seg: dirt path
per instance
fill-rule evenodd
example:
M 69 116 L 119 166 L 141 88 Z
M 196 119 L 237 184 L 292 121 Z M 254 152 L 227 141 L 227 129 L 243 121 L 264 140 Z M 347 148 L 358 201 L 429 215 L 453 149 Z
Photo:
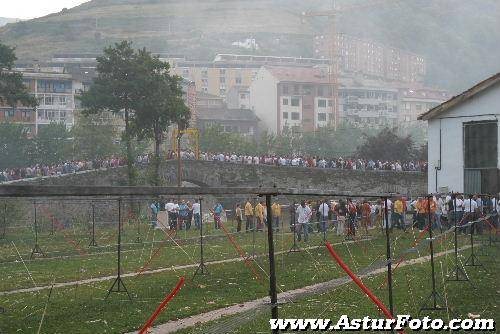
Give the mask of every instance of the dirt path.
M 269 297 L 262 298 L 199 314 L 186 318 L 167 322 L 167 323 L 154 327 L 150 333 L 159 334 L 164 334 L 173 333 L 179 330 L 216 320 L 224 316 L 229 316 L 252 310 L 270 303 Z M 347 276 L 329 281 L 312 285 L 297 289 L 284 292 L 278 294 L 278 303 L 285 303 L 299 299 L 308 296 L 329 291 L 335 288 L 351 282 L 351 279 Z M 400 267 L 412 265 L 430 261 L 430 255 L 429 255 L 406 261 L 400 265 Z M 387 268 L 383 267 L 359 276 L 361 278 L 376 275 L 385 272 Z M 448 251 L 437 253 L 433 256 L 438 257 L 455 252 L 449 249 Z M 464 246 L 458 250 L 463 251 L 471 246 Z M 138 332 L 131 332 L 127 334 L 134 334 Z
M 87 279 L 82 280 L 58 283 L 54 284 L 53 288 L 59 288 L 87 284 L 112 280 L 116 278 L 116 273 L 115 275 L 105 276 Z M 159 268 L 142 272 L 142 275 L 159 273 L 169 271 L 174 271 L 199 267 L 199 263 L 192 264 Z M 0 296 L 10 295 L 20 293 L 31 292 L 35 292 L 43 290 L 50 289 L 52 285 L 45 285 L 36 287 L 19 289 L 0 292 Z M 211 265 L 229 263 L 244 261 L 240 256 L 235 258 L 206 262 L 204 263 L 207 265 Z M 372 239 L 362 239 L 355 241 L 348 241 L 341 243 L 336 243 L 335 245 L 356 243 L 370 240 Z M 134 277 L 141 274 L 134 272 L 120 275 L 124 278 L 129 277 Z M 324 246 L 312 246 L 310 247 L 302 248 L 307 250 L 316 249 Z M 289 251 L 281 251 L 279 252 L 275 252 L 276 255 L 287 253 Z M 266 253 L 261 255 L 257 255 L 256 258 L 261 257 L 267 257 Z

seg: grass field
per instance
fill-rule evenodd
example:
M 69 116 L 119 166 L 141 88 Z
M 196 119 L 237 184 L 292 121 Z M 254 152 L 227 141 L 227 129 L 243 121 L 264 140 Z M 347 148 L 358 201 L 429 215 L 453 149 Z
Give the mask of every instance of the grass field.
M 131 302 L 125 294 L 112 294 L 105 300 L 107 291 L 114 280 L 110 279 L 30 292 L 16 292 L 14 290 L 116 275 L 116 224 L 98 224 L 96 230 L 97 248 L 89 246 L 89 227 L 87 223 L 72 224 L 57 229 L 52 236 L 46 221 L 42 226 L 38 241 L 46 256 L 28 261 L 34 242 L 33 231 L 29 225 L 10 226 L 5 239 L 0 239 L 0 305 L 7 310 L 0 317 L 0 330 L 6 333 L 120 333 L 138 329 L 173 288 L 181 276 L 186 276 L 186 284 L 157 320 L 157 324 L 264 297 L 268 294 L 267 232 L 236 233 L 232 221 L 225 224 L 237 243 L 249 256 L 255 252 L 256 258 L 251 263 L 257 275 L 241 261 L 208 264 L 209 274 L 192 278 L 199 260 L 198 231 L 179 231 L 174 241 L 162 230 L 153 230 L 144 219 L 139 221 L 141 243 L 136 242 L 138 221 L 124 222 L 122 236 L 122 274 L 133 274 L 146 264 L 148 269 L 165 269 L 164 271 L 123 278 L 132 298 Z M 345 276 L 321 242 L 322 234 L 311 233 L 309 243 L 299 242 L 302 252 L 288 253 L 293 244 L 293 237 L 286 225 L 275 236 L 276 266 L 279 291 L 287 291 Z M 281 306 L 280 315 L 306 315 L 310 318 L 323 312 L 332 318 L 343 312 L 352 315 L 377 315 L 376 309 L 351 283 L 326 293 Z M 454 312 L 470 312 L 491 315 L 498 319 L 496 302 L 500 286 L 494 275 L 498 275 L 498 264 L 490 264 L 484 268 L 469 270 L 478 290 L 472 290 L 464 283 L 446 283 L 446 293 Z M 429 289 L 429 264 L 399 268 L 394 274 L 396 311 L 414 314 Z M 330 231 L 327 236 L 345 262 L 357 272 L 374 263 L 380 265 L 385 257 L 385 239 L 380 230 L 371 230 L 368 240 L 358 240 L 354 243 L 342 243 L 343 239 Z M 222 230 L 214 230 L 212 223 L 205 225 L 205 262 L 238 258 L 239 254 Z M 413 229 L 406 233 L 394 229 L 391 236 L 393 254 L 401 254 L 415 243 L 419 233 Z M 267 332 L 268 311 L 259 316 L 256 312 L 251 322 L 241 322 L 242 327 L 233 331 L 240 333 Z M 442 277 L 453 262 L 453 257 L 448 255 L 437 260 L 439 288 L 443 288 Z M 452 233 L 435 242 L 436 252 L 453 249 Z M 415 258 L 429 254 L 425 241 L 421 241 L 416 252 L 407 253 L 407 258 Z M 385 276 L 381 274 L 364 280 L 372 288 L 377 287 Z M 386 302 L 387 289 L 374 290 Z M 207 326 L 189 330 L 184 332 L 200 333 Z M 460 236 L 460 246 L 468 243 L 468 237 Z M 467 293 L 458 287 L 467 286 Z

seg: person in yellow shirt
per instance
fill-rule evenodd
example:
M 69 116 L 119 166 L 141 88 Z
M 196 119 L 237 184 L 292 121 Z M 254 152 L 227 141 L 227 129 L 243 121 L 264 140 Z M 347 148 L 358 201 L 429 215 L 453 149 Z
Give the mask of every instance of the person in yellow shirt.
M 405 226 L 403 218 L 404 212 L 404 204 L 401 198 L 398 198 L 394 203 L 393 212 L 392 217 L 394 226 L 403 230 L 404 231 L 405 230 Z
M 277 231 L 279 231 L 280 220 L 281 214 L 281 206 L 278 202 L 274 202 L 271 207 L 272 209 L 272 214 L 274 222 L 274 229 Z
M 255 207 L 255 215 L 257 219 L 257 231 L 263 231 L 264 223 L 264 207 L 262 203 L 260 201 Z
M 254 226 L 253 225 L 254 209 L 249 199 L 248 199 L 244 207 L 244 213 L 246 221 L 245 228 L 247 233 L 249 230 L 253 230 Z

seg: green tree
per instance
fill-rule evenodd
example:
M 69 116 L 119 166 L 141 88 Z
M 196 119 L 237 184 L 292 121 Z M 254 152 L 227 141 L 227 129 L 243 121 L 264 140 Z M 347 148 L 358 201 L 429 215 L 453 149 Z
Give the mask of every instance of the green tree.
M 365 142 L 357 148 L 357 156 L 367 159 L 394 160 L 411 160 L 414 155 L 414 142 L 411 136 L 402 137 L 397 134 L 397 130 L 394 128 L 383 128 L 378 134 L 371 136 L 365 136 Z
M 138 77 L 141 84 L 142 92 L 141 97 L 138 101 L 133 126 L 133 133 L 140 139 L 148 138 L 153 139 L 155 144 L 153 165 L 154 167 L 154 178 L 153 183 L 158 186 L 160 182 L 159 174 L 160 156 L 160 148 L 166 131 L 171 124 L 177 123 L 179 129 L 186 129 L 190 118 L 190 109 L 185 105 L 182 95 L 181 78 L 177 76 L 173 76 L 169 74 L 169 64 L 165 62 L 160 61 L 158 56 L 152 56 L 150 52 L 143 49 L 138 51 L 138 62 L 139 72 Z
M 125 41 L 116 44 L 112 47 L 108 47 L 104 49 L 104 55 L 97 58 L 97 66 L 98 76 L 94 80 L 93 84 L 87 92 L 84 92 L 80 98 L 84 109 L 84 114 L 97 114 L 109 111 L 116 114 L 124 113 L 125 130 L 122 136 L 126 146 L 129 185 L 135 184 L 135 173 L 133 167 L 134 160 L 132 142 L 133 137 L 131 125 L 137 106 L 140 96 L 143 91 L 142 87 L 144 83 L 139 80 L 138 58 L 138 54 L 131 46 L 131 42 Z
M 0 123 L 0 170 L 7 168 L 25 167 L 30 163 L 29 154 L 33 151 L 31 147 L 32 141 L 28 139 L 27 134 L 22 125 L 11 123 Z
M 33 139 L 32 152 L 32 162 L 44 165 L 56 164 L 66 160 L 69 155 L 70 157 L 71 145 L 70 135 L 64 123 L 51 123 L 45 126 L 39 127 L 37 136 Z
M 120 146 L 117 142 L 118 135 L 115 127 L 107 122 L 97 115 L 88 115 L 80 117 L 70 132 L 70 134 L 73 139 L 73 157 L 76 159 L 92 160 L 97 159 L 102 159 L 120 153 Z
M 12 68 L 16 59 L 17 59 L 14 52 L 14 48 L 8 46 L 0 43 L 0 104 L 6 104 L 15 109 L 19 103 L 26 106 L 36 107 L 37 103 L 36 99 L 29 93 L 27 88 L 23 83 L 21 73 L 13 72 Z

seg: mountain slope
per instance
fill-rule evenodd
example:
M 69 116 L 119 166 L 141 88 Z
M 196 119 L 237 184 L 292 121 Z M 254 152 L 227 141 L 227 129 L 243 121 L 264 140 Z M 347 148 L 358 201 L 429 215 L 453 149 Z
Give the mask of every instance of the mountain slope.
M 232 42 L 250 37 L 256 38 L 261 48 L 258 53 L 265 54 L 312 57 L 312 35 L 325 32 L 326 19 L 318 18 L 301 19 L 302 11 L 327 9 L 330 1 L 316 0 L 93 0 L 77 7 L 41 18 L 0 27 L 0 40 L 17 47 L 16 52 L 21 60 L 48 59 L 55 53 L 76 52 L 100 52 L 103 47 L 122 39 L 132 39 L 138 47 L 144 46 L 156 52 L 164 52 L 187 55 L 191 58 L 210 59 L 214 54 L 227 52 L 240 53 L 245 52 L 230 46 Z M 500 2 L 495 0 L 388 0 L 384 1 L 368 0 L 338 0 L 340 6 L 356 4 L 370 5 L 338 14 L 338 30 L 345 33 L 376 40 L 390 46 L 398 47 L 426 56 L 428 63 L 428 82 L 457 92 L 493 73 L 500 71 Z
M 12 18 L 0 17 L 0 27 L 1 27 L 9 23 L 17 22 L 20 21 L 20 20 L 16 18 Z

